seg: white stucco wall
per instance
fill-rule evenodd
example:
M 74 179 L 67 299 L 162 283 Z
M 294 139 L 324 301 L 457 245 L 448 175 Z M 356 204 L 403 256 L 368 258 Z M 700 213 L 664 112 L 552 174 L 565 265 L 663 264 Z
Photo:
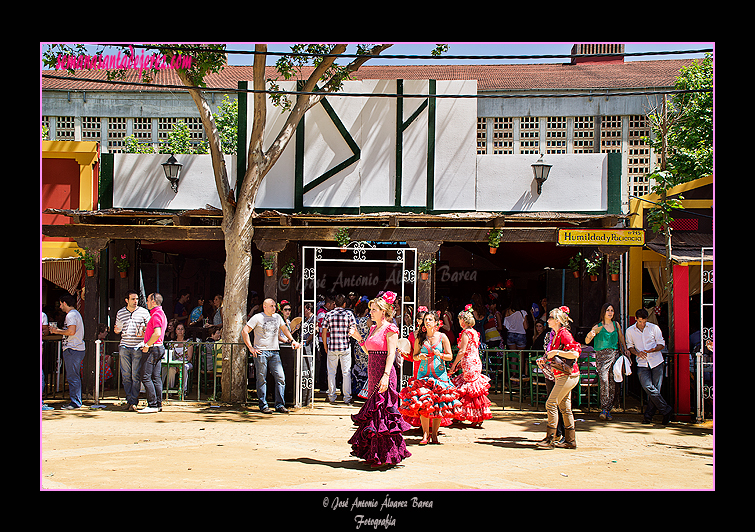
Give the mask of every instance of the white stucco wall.
M 178 193 L 174 193 L 164 173 L 162 165 L 171 156 L 166 154 L 115 154 L 114 161 L 113 206 L 117 208 L 184 210 L 188 209 L 203 208 L 208 204 L 220 209 L 221 205 L 215 184 L 211 159 L 210 155 L 175 155 L 177 161 L 183 165 L 179 178 Z M 231 184 L 235 186 L 235 156 L 226 155 L 225 159 Z
M 552 165 L 548 179 L 543 185 L 541 194 L 537 195 L 537 185 L 531 165 L 538 160 L 539 155 L 477 155 L 477 165 L 476 210 L 481 211 L 495 211 L 499 212 L 518 211 L 548 211 L 552 212 L 585 211 L 604 211 L 607 207 L 607 154 L 551 154 L 544 156 L 545 162 Z

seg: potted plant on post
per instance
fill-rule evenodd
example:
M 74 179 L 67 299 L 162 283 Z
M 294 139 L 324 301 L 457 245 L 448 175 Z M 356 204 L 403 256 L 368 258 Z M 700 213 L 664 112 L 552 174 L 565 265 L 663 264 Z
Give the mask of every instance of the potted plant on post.
M 502 235 L 502 231 L 499 229 L 491 229 L 488 233 L 488 241 L 490 249 L 490 254 L 495 254 L 499 246 Z
M 429 259 L 421 262 L 418 266 L 418 271 L 420 272 L 420 276 L 422 280 L 427 280 L 429 277 L 429 273 L 432 269 L 433 265 L 436 263 L 435 259 Z
M 88 277 L 94 276 L 96 264 L 96 258 L 94 254 L 90 249 L 85 247 L 83 254 L 80 249 L 75 249 L 75 252 L 84 263 L 85 269 Z
M 574 277 L 579 278 L 580 268 L 582 260 L 581 252 L 577 252 L 568 262 L 568 269 L 572 271 Z
M 126 278 L 127 276 L 128 268 L 131 266 L 127 258 L 126 254 L 121 254 L 120 257 L 117 256 L 113 258 L 115 265 L 116 269 L 119 273 L 121 278 Z
M 350 238 L 347 228 L 341 228 L 336 232 L 335 239 L 341 247 L 341 251 L 344 252 L 346 251 L 346 247 L 349 243 L 351 239 Z
M 590 257 L 585 259 L 585 270 L 591 281 L 597 281 L 598 276 L 602 265 L 603 257 L 596 253 Z
M 291 257 L 284 265 L 281 270 L 282 278 L 281 276 L 281 281 L 284 286 L 288 284 L 291 274 L 293 273 L 295 260 Z
M 274 261 L 272 256 L 263 255 L 262 261 L 261 262 L 267 276 L 272 277 L 274 273 Z
M 608 265 L 608 272 L 611 276 L 612 281 L 619 281 L 620 263 L 620 259 L 617 258 L 609 261 L 607 267 Z

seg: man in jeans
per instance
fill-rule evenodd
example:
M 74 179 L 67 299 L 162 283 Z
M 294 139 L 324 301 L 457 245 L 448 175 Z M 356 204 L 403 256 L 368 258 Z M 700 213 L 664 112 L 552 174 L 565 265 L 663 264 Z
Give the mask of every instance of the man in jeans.
M 61 308 L 66 314 L 64 325 L 64 329 L 50 327 L 50 333 L 63 335 L 62 352 L 65 367 L 66 377 L 69 387 L 70 402 L 62 407 L 62 410 L 78 409 L 82 407 L 82 396 L 81 365 L 85 355 L 84 332 L 83 320 L 80 314 L 75 308 L 75 298 L 70 294 L 65 294 L 59 298 Z
M 269 368 L 275 380 L 275 411 L 282 413 L 289 413 L 285 406 L 284 396 L 285 390 L 285 376 L 280 357 L 278 336 L 280 331 L 290 341 L 294 349 L 299 349 L 299 343 L 295 341 L 280 314 L 275 313 L 276 305 L 275 300 L 267 298 L 263 303 L 263 311 L 252 316 L 242 330 L 242 337 L 254 360 L 256 376 L 256 386 L 260 411 L 267 414 L 272 412 L 268 406 L 266 394 L 267 390 L 266 384 L 267 374 Z M 253 330 L 254 336 L 254 344 L 253 346 L 249 335 Z
M 330 404 L 334 404 L 336 396 L 336 372 L 340 360 L 342 375 L 342 387 L 344 403 L 351 405 L 351 344 L 349 332 L 351 327 L 357 325 L 353 312 L 345 308 L 347 301 L 345 295 L 339 294 L 334 297 L 336 307 L 326 314 L 322 324 L 322 342 L 327 358 L 328 380 L 328 397 Z
M 638 378 L 642 387 L 648 395 L 648 402 L 644 416 L 644 423 L 651 423 L 654 413 L 658 410 L 663 416 L 663 425 L 667 425 L 670 421 L 673 409 L 664 399 L 661 394 L 661 390 L 664 368 L 664 360 L 661 352 L 665 345 L 660 328 L 653 323 L 647 321 L 648 314 L 644 308 L 635 312 L 636 323 L 626 330 L 626 340 L 628 349 L 636 358 L 638 369 Z
M 167 318 L 162 308 L 163 296 L 158 293 L 153 293 L 148 296 L 147 301 L 150 317 L 144 335 L 144 344 L 142 348 L 143 357 L 146 356 L 142 378 L 147 394 L 148 406 L 137 412 L 142 413 L 154 413 L 162 410 L 162 388 L 161 361 L 165 352 L 163 341 L 167 325 Z
M 126 411 L 137 411 L 138 398 L 141 386 L 142 354 L 140 347 L 144 339 L 144 333 L 151 316 L 148 310 L 137 305 L 139 297 L 137 291 L 129 290 L 126 295 L 126 305 L 117 312 L 114 328 L 114 332 L 121 335 L 119 347 L 119 361 L 126 400 Z

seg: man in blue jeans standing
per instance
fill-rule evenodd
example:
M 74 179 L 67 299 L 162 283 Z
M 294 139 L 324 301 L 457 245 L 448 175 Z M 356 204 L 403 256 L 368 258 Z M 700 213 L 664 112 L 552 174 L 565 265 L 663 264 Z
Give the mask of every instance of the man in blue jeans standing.
M 85 355 L 84 332 L 83 320 L 80 314 L 75 308 L 75 298 L 69 294 L 65 294 L 59 298 L 61 308 L 66 314 L 64 329 L 50 327 L 50 333 L 63 335 L 62 353 L 65 366 L 66 376 L 69 388 L 70 402 L 62 407 L 63 410 L 82 408 L 82 396 L 81 365 Z
M 149 310 L 138 306 L 139 294 L 135 291 L 129 290 L 126 295 L 126 306 L 118 311 L 113 331 L 121 336 L 119 347 L 119 362 L 126 399 L 126 411 L 137 411 L 138 398 L 141 386 L 142 358 L 143 353 L 139 346 L 144 341 L 144 333 L 150 318 Z
M 162 410 L 162 386 L 161 361 L 165 351 L 163 344 L 164 337 L 167 327 L 167 318 L 162 308 L 163 296 L 158 293 L 153 293 L 148 296 L 147 301 L 150 317 L 144 333 L 144 344 L 142 348 L 143 355 L 146 359 L 143 364 L 143 373 L 142 377 L 147 395 L 148 406 L 137 412 L 141 413 L 154 413 Z
M 266 383 L 268 369 L 272 372 L 275 382 L 275 411 L 282 413 L 289 413 L 285 406 L 284 396 L 285 390 L 285 376 L 280 357 L 278 337 L 279 332 L 291 341 L 293 349 L 299 349 L 299 344 L 293 338 L 281 315 L 276 313 L 276 302 L 272 299 L 266 299 L 263 303 L 263 311 L 251 317 L 242 330 L 242 338 L 254 358 L 257 393 L 260 411 L 267 414 L 272 412 L 268 406 L 266 394 L 267 390 Z M 254 344 L 253 346 L 248 333 L 254 331 Z
M 661 390 L 664 368 L 664 361 L 662 353 L 665 343 L 660 328 L 653 323 L 647 321 L 648 315 L 646 309 L 640 309 L 635 313 L 636 323 L 627 329 L 626 334 L 627 349 L 636 357 L 638 373 L 638 378 L 642 387 L 648 395 L 648 403 L 644 416 L 644 423 L 651 423 L 654 412 L 659 411 L 663 416 L 663 425 L 667 425 L 671 419 L 673 409 L 661 395 Z

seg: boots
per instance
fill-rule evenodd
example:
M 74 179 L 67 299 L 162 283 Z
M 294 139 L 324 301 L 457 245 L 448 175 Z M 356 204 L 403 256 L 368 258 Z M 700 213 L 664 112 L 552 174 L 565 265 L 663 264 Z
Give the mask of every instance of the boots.
M 561 442 L 555 444 L 555 447 L 563 448 L 568 449 L 575 449 L 577 448 L 575 432 L 576 432 L 574 428 L 565 428 L 565 440 L 562 444 Z
M 553 449 L 555 444 L 554 443 L 556 431 L 556 428 L 547 427 L 546 435 L 544 439 L 537 443 L 537 449 Z

